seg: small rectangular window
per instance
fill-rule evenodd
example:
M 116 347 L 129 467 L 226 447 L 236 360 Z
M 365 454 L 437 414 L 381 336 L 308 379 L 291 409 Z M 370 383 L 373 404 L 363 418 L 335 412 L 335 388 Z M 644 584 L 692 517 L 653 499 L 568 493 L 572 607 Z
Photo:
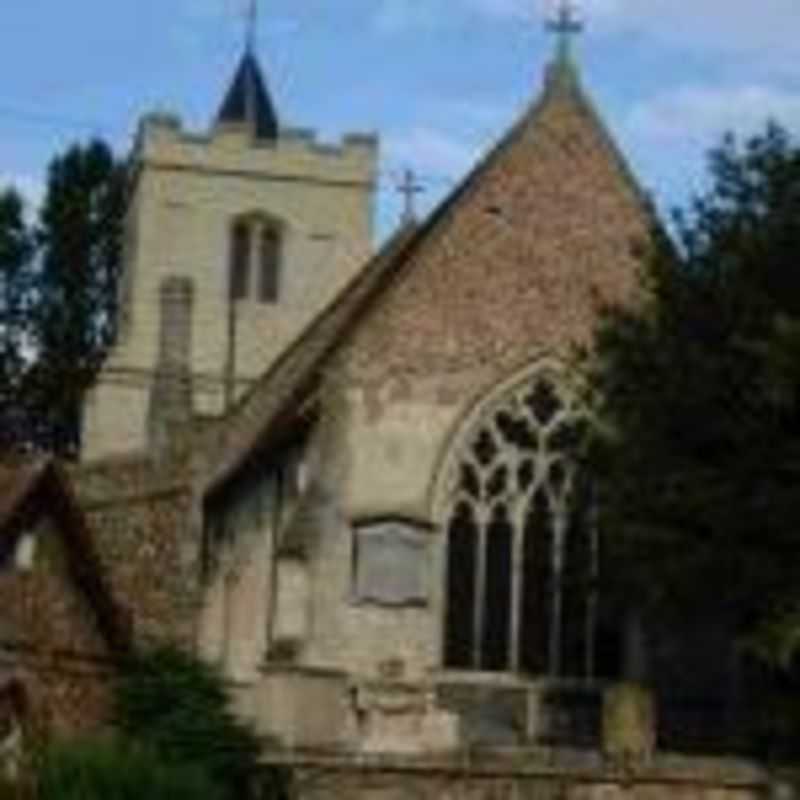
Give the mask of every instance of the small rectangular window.
M 35 562 L 37 541 L 36 536 L 32 531 L 26 531 L 19 536 L 16 546 L 15 557 L 15 564 L 17 569 L 22 572 L 28 572 L 32 570 Z

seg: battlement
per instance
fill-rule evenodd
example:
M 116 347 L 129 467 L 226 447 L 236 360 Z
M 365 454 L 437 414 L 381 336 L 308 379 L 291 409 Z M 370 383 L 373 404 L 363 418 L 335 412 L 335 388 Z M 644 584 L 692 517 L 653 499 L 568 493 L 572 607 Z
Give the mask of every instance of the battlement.
M 322 155 L 342 156 L 349 152 L 361 151 L 376 152 L 379 145 L 378 135 L 371 133 L 346 133 L 339 142 L 332 143 L 321 141 L 317 138 L 317 132 L 309 128 L 286 128 L 281 130 L 278 142 L 278 147 L 289 146 L 304 148 Z M 255 147 L 262 146 L 261 143 L 256 143 Z
M 327 142 L 319 139 L 316 131 L 308 128 L 290 127 L 282 129 L 277 140 L 258 140 L 253 138 L 247 126 L 236 123 L 216 124 L 207 134 L 186 130 L 179 116 L 168 112 L 156 112 L 145 115 L 140 122 L 134 150 L 135 159 L 157 167 L 228 173 L 252 173 L 266 177 L 309 178 L 347 183 L 373 183 L 378 158 L 379 142 L 377 135 L 370 133 L 347 133 L 338 142 Z

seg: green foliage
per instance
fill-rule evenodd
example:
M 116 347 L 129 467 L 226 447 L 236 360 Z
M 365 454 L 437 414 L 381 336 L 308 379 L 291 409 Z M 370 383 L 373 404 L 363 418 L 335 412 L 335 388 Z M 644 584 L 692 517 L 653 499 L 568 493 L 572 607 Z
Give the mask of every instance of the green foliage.
M 19 786 L 15 783 L 13 784 L 4 779 L 0 778 L 0 800 L 22 800 L 27 795 L 23 795 Z
M 46 747 L 36 763 L 37 800 L 130 800 L 168 798 L 172 800 L 247 800 L 251 798 L 283 798 L 286 794 L 286 776 L 279 770 L 265 770 L 258 763 L 262 743 L 250 729 L 238 721 L 228 709 L 229 699 L 221 675 L 203 662 L 174 648 L 165 647 L 131 657 L 120 673 L 115 690 L 116 708 L 116 739 L 95 738 L 57 743 Z
M 80 408 L 85 391 L 92 382 L 114 337 L 117 317 L 117 286 L 120 278 L 123 221 L 126 198 L 126 168 L 103 142 L 94 140 L 84 145 L 77 143 L 51 161 L 44 202 L 36 225 L 26 222 L 18 195 L 13 190 L 0 195 L 0 322 L 4 335 L 0 355 L 0 376 L 4 378 L 4 396 L 0 398 L 0 423 L 7 438 L 67 455 L 75 454 L 79 441 Z
M 211 777 L 230 791 L 230 797 L 246 797 L 258 769 L 258 758 L 262 746 L 254 732 L 237 720 L 228 708 L 228 699 L 222 677 L 209 665 L 172 648 L 162 648 L 137 657 L 131 661 L 119 680 L 116 695 L 116 719 L 119 730 L 132 740 L 149 742 L 167 762 L 179 764 L 194 763 L 201 764 Z M 276 790 L 281 784 L 280 775 L 266 775 Z
M 710 156 L 711 189 L 675 218 L 677 235 L 673 240 L 657 230 L 644 275 L 648 301 L 635 310 L 609 309 L 597 334 L 595 378 L 604 399 L 605 435 L 598 440 L 592 457 L 605 476 L 602 505 L 606 528 L 615 533 L 610 544 L 618 589 L 648 602 L 662 617 L 691 615 L 724 620 L 764 659 L 789 663 L 800 640 L 796 631 L 800 599 L 796 579 L 800 566 L 797 532 L 800 521 L 800 295 L 800 152 L 783 130 L 774 125 L 742 146 L 729 136 Z
M 38 772 L 37 789 L 37 800 L 162 800 L 223 800 L 226 796 L 223 790 L 211 780 L 202 767 L 195 765 L 175 764 L 167 762 L 153 748 L 120 741 L 95 738 L 54 744 L 44 752 Z
M 23 200 L 15 190 L 7 190 L 0 193 L 0 415 L 7 418 L 16 405 L 25 368 L 25 346 L 32 333 L 30 314 L 34 243 L 33 236 L 25 220 Z M 13 431 L 1 431 L 0 444 L 3 444 L 2 433 L 13 439 Z
M 47 188 L 38 231 L 41 265 L 37 326 L 39 357 L 28 383 L 39 402 L 38 419 L 47 421 L 46 435 L 58 450 L 70 452 L 78 446 L 78 422 L 84 392 L 92 382 L 115 336 L 117 313 L 117 289 L 121 268 L 122 231 L 126 197 L 126 170 L 104 142 L 92 141 L 85 145 L 74 145 L 64 154 L 53 159 L 49 167 Z M 53 397 L 62 398 L 54 408 Z

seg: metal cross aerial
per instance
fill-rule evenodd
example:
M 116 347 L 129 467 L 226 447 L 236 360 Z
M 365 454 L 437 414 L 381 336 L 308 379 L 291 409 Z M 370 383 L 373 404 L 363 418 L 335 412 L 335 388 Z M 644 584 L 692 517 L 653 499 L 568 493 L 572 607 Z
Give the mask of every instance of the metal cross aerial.
M 548 20 L 546 24 L 546 29 L 557 36 L 558 42 L 558 53 L 560 58 L 564 59 L 568 58 L 570 54 L 572 37 L 582 33 L 584 25 L 577 15 L 575 5 L 569 0 L 560 0 L 555 17 Z
M 410 168 L 403 171 L 403 177 L 401 182 L 398 186 L 398 192 L 403 195 L 404 201 L 403 222 L 409 222 L 416 219 L 415 196 L 421 194 L 425 191 L 425 187 L 419 182 L 414 172 Z

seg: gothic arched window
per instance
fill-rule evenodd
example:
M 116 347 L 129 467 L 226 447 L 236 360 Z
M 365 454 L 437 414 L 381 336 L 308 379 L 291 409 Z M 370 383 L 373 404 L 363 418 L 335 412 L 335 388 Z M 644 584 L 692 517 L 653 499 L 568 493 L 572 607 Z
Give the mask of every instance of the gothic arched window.
M 593 517 L 592 486 L 579 462 L 590 432 L 590 423 L 584 408 L 554 373 L 543 372 L 494 403 L 468 434 L 449 473 L 447 584 L 444 654 L 445 667 L 497 671 L 517 671 L 554 676 L 593 677 L 598 619 L 596 588 L 600 545 Z
M 282 247 L 282 234 L 280 225 L 264 215 L 256 213 L 235 220 L 230 229 L 230 262 L 229 266 L 230 296 L 233 301 L 256 299 L 262 303 L 273 303 L 278 300 Z M 255 297 L 250 296 L 257 292 Z

